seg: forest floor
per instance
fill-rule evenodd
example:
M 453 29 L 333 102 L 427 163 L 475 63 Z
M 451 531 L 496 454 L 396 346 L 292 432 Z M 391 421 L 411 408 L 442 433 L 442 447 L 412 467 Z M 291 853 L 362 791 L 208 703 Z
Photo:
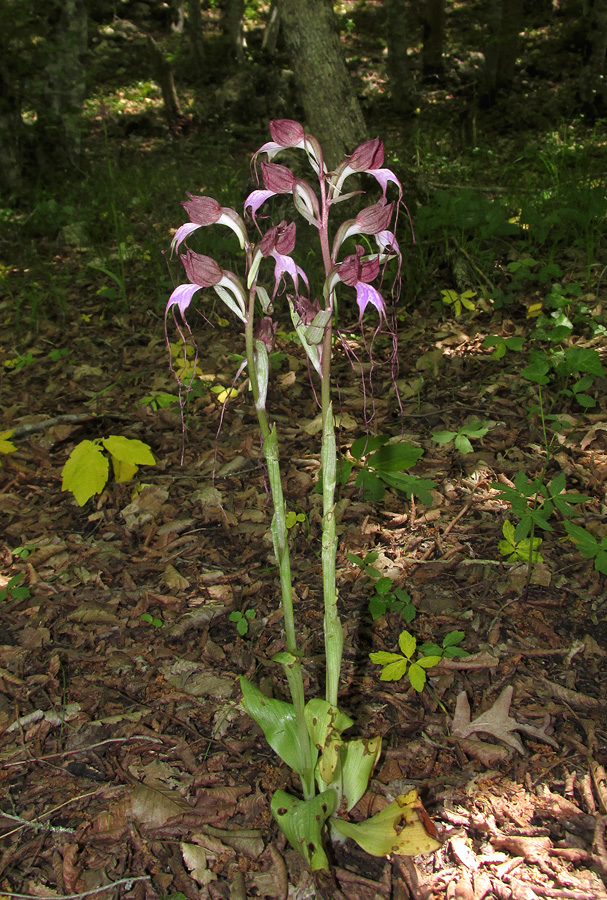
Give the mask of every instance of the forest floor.
M 271 510 L 253 407 L 243 381 L 222 413 L 221 394 L 231 385 L 243 338 L 216 308 L 196 325 L 200 390 L 189 396 L 183 424 L 170 371 L 162 313 L 170 288 L 150 234 L 154 225 L 165 249 L 171 234 L 152 204 L 170 199 L 173 227 L 184 190 L 222 191 L 220 179 L 237 156 L 240 167 L 252 125 L 202 134 L 202 143 L 226 142 L 225 164 L 212 170 L 186 146 L 179 175 L 153 178 L 158 159 L 174 160 L 189 139 L 113 133 L 101 114 L 93 122 L 97 179 L 110 185 L 88 223 L 68 223 L 49 239 L 35 230 L 39 220 L 63 215 L 61 203 L 39 204 L 26 225 L 33 229 L 14 251 L 8 292 L 2 302 L 1 433 L 10 430 L 17 450 L 0 457 L 0 897 L 177 899 L 314 898 L 317 886 L 270 816 L 270 797 L 277 788 L 300 789 L 242 708 L 238 678 L 243 674 L 279 698 L 287 695 L 281 672 L 269 659 L 283 647 L 279 581 L 269 537 Z M 385 860 L 365 856 L 350 842 L 332 849 L 337 882 L 345 898 L 399 900 L 596 900 L 607 897 L 607 728 L 604 684 L 607 678 L 607 593 L 604 578 L 565 535 L 562 518 L 552 517 L 533 566 L 499 551 L 512 510 L 497 494 L 521 473 L 549 482 L 565 474 L 568 489 L 590 496 L 579 519 L 600 541 L 604 535 L 607 429 L 604 376 L 593 383 L 597 406 L 581 410 L 574 397 L 545 388 L 546 409 L 560 417 L 560 431 L 538 413 L 538 384 L 519 377 L 529 360 L 518 352 L 498 361 L 482 343 L 487 336 L 526 337 L 530 331 L 529 308 L 549 292 L 530 277 L 502 307 L 479 302 L 488 281 L 481 278 L 473 308 L 456 316 L 440 302 L 440 288 L 461 289 L 443 252 L 447 244 L 502 289 L 514 277 L 507 266 L 530 252 L 500 237 L 496 262 L 485 268 L 485 237 L 463 249 L 457 215 L 418 284 L 405 280 L 396 383 L 388 361 L 392 340 L 346 329 L 346 341 L 360 359 L 372 345 L 375 365 L 365 393 L 341 346 L 336 345 L 334 394 L 342 458 L 366 431 L 409 442 L 425 452 L 410 473 L 434 482 L 427 505 L 392 490 L 371 501 L 351 482 L 340 488 L 337 576 L 345 640 L 341 698 L 359 736 L 382 736 L 382 754 L 368 790 L 350 817 L 366 818 L 411 787 L 417 789 L 442 845 L 434 854 Z M 323 692 L 320 524 L 318 411 L 302 350 L 279 333 L 280 367 L 274 372 L 267 405 L 278 425 L 287 506 L 296 516 L 290 532 L 296 603 L 308 696 Z M 521 183 L 541 144 L 547 169 L 558 164 L 552 187 L 570 170 L 576 138 L 512 137 L 512 125 L 536 125 L 545 105 L 533 78 L 508 108 L 501 135 L 485 132 L 467 173 L 502 197 L 495 173 Z M 75 444 L 115 434 L 149 444 L 157 464 L 141 468 L 132 482 L 110 484 L 82 508 L 62 486 L 62 468 Z M 404 628 L 422 645 L 460 631 L 467 656 L 441 660 L 419 693 L 406 680 L 383 682 L 368 653 L 395 650 Z M 599 239 L 594 257 L 587 228 L 576 248 L 564 231 L 536 265 L 561 263 L 561 284 L 580 287 L 570 306 L 592 308 L 585 322 L 604 323 Z M 434 153 L 431 189 L 462 185 L 457 169 L 441 164 L 441 154 L 464 134 L 440 124 L 451 120 L 452 91 L 442 90 L 422 105 L 417 149 Z M 372 552 L 381 575 L 410 596 L 416 615 L 408 622 L 397 609 L 373 619 L 369 607 L 376 581 L 351 560 Z M 468 454 L 433 439 L 432 434 L 477 422 L 485 429 Z M 124 245 L 121 254 L 90 255 L 96 226 Z M 376 131 L 398 133 L 383 104 Z M 248 631 L 241 635 L 229 614 L 249 611 Z M 599 329 L 582 346 L 603 351 L 605 338 Z M 424 116 L 438 124 L 425 145 Z M 121 232 L 128 215 L 136 240 Z M 581 211 L 573 198 L 565 214 Z M 552 235 L 565 219 L 555 215 Z
M 243 387 L 222 416 L 220 404 L 209 392 L 188 406 L 184 463 L 179 411 L 138 405 L 143 394 L 172 389 L 162 317 L 105 316 L 102 304 L 90 298 L 87 317 L 42 327 L 39 345 L 70 347 L 69 355 L 5 372 L 3 388 L 14 398 L 4 423 L 42 422 L 47 426 L 18 441 L 18 451 L 2 458 L 3 580 L 22 572 L 28 594 L 3 601 L 1 630 L 0 776 L 3 792 L 2 889 L 39 897 L 78 894 L 112 883 L 133 884 L 129 896 L 287 897 L 312 897 L 310 879 L 268 815 L 270 794 L 292 780 L 240 706 L 239 674 L 263 681 L 281 697 L 285 687 L 269 658 L 283 646 L 277 572 L 271 565 L 269 501 L 251 404 Z M 381 503 L 363 502 L 356 487 L 344 487 L 340 501 L 338 580 L 345 639 L 342 698 L 359 734 L 384 738 L 380 765 L 353 818 L 363 817 L 411 786 L 416 786 L 443 842 L 438 853 L 417 859 L 363 860 L 349 845 L 335 850 L 338 880 L 346 897 L 564 897 L 585 900 L 606 897 L 607 859 L 604 837 L 607 810 L 605 704 L 607 665 L 604 579 L 556 532 L 546 534 L 527 587 L 527 566 L 505 562 L 497 549 L 508 512 L 491 483 L 508 484 L 521 467 L 531 476 L 542 464 L 540 423 L 525 413 L 521 382 L 507 375 L 480 346 L 483 314 L 465 323 L 415 315 L 399 336 L 399 383 L 403 397 L 402 418 L 388 372 L 374 375 L 374 429 L 413 441 L 426 451 L 415 472 L 438 483 L 429 508 L 388 492 Z M 318 471 L 317 411 L 300 350 L 278 343 L 287 356 L 269 400 L 279 427 L 288 508 L 306 515 L 291 531 L 296 604 L 310 693 L 323 683 L 319 544 L 320 498 L 310 494 Z M 83 509 L 61 487 L 61 467 L 72 444 L 114 433 L 137 438 L 151 445 L 157 466 L 141 469 L 139 483 L 113 484 Z M 398 634 L 406 626 L 421 644 L 461 629 L 469 657 L 441 662 L 420 694 L 404 682 L 382 682 L 368 652 L 397 649 Z M 588 414 L 576 435 L 562 435 L 547 474 L 567 473 L 569 487 L 597 496 L 604 488 L 607 465 L 604 409 Z M 417 614 L 408 626 L 397 611 L 372 620 L 368 608 L 374 585 L 345 555 L 371 552 L 379 553 L 375 566 L 411 595 Z M 199 333 L 199 363 L 208 381 L 231 384 L 228 357 L 240 341 L 228 327 Z M 362 432 L 362 391 L 339 350 L 336 365 L 343 450 Z M 464 456 L 431 441 L 431 433 L 472 417 L 492 424 L 476 451 Z M 484 725 L 461 739 L 451 733 L 460 692 L 466 692 L 473 721 L 485 712 Z M 255 611 L 247 635 L 239 636 L 229 613 Z M 503 317 L 502 333 L 516 333 L 517 321 Z M 80 422 L 51 421 L 69 412 L 84 416 Z

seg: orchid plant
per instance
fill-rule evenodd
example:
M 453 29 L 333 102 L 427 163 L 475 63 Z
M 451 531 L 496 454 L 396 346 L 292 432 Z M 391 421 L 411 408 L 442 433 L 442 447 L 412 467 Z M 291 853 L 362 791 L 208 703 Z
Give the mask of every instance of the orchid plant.
M 171 250 L 187 249 L 180 256 L 189 282 L 177 286 L 168 300 L 166 317 L 190 334 L 186 313 L 196 292 L 210 287 L 243 324 L 246 355 L 237 376 L 246 368 L 259 425 L 273 504 L 271 527 L 274 551 L 279 567 L 286 647 L 273 658 L 283 666 L 292 702 L 267 697 L 243 676 L 240 680 L 245 710 L 260 725 L 271 748 L 300 776 L 302 799 L 278 789 L 271 800 L 272 814 L 294 848 L 302 854 L 313 871 L 329 869 L 323 837 L 327 825 L 333 839 L 351 837 L 372 855 L 385 856 L 391 853 L 413 854 L 435 849 L 439 844 L 427 832 L 428 821 L 414 791 L 396 798 L 386 809 L 363 823 L 342 818 L 362 798 L 381 750 L 381 738 L 348 740 L 342 735 L 354 722 L 337 706 L 343 647 L 343 633 L 337 605 L 335 495 L 337 471 L 336 437 L 331 392 L 331 367 L 337 290 L 355 290 L 360 321 L 370 305 L 379 317 L 379 327 L 387 326 L 387 305 L 374 283 L 390 259 L 396 259 L 400 273 L 401 254 L 394 230 L 403 188 L 392 170 L 383 167 L 384 145 L 380 139 L 366 141 L 329 173 L 318 140 L 292 119 L 270 122 L 271 139 L 254 154 L 253 166 L 263 185 L 248 196 L 243 208 L 258 233 L 253 239 L 242 216 L 207 196 L 189 196 L 182 204 L 191 220 L 176 230 Z M 285 502 L 280 471 L 277 430 L 266 408 L 272 347 L 277 325 L 273 317 L 275 302 L 285 293 L 293 325 L 307 357 L 313 377 L 318 377 L 322 422 L 321 462 L 323 475 L 322 570 L 326 672 L 325 698 L 304 698 L 303 659 L 295 621 Z M 275 195 L 291 195 L 295 209 L 318 233 L 325 277 L 320 296 L 312 293 L 307 275 L 292 257 L 296 241 L 296 223 L 283 221 L 261 232 L 259 209 Z M 225 225 L 236 234 L 245 258 L 246 280 L 221 267 L 216 260 L 187 248 L 186 241 L 197 229 L 216 224 Z M 348 176 L 372 175 L 383 193 L 379 200 L 337 226 L 331 242 L 329 220 L 335 205 L 363 191 L 343 192 Z M 277 155 L 296 150 L 304 153 L 318 186 L 296 176 L 289 167 L 272 162 Z M 369 253 L 358 243 L 353 252 L 343 256 L 344 241 L 356 235 L 372 236 L 378 249 Z M 266 260 L 275 263 L 271 295 L 259 278 Z M 397 191 L 398 200 L 387 200 L 388 189 Z

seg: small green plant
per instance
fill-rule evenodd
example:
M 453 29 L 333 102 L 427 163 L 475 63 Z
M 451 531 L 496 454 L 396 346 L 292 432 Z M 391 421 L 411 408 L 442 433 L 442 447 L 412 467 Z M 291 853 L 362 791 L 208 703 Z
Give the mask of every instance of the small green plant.
M 464 631 L 455 630 L 448 633 L 443 640 L 441 645 L 431 642 L 426 642 L 419 646 L 420 652 L 426 657 L 432 655 L 440 656 L 447 659 L 454 658 L 461 658 L 469 656 L 468 652 L 459 646 L 465 637 Z
M 439 663 L 443 654 L 424 654 L 420 647 L 418 651 L 416 638 L 404 629 L 399 635 L 398 642 L 401 654 L 384 651 L 376 651 L 369 654 L 371 661 L 376 664 L 383 666 L 380 676 L 381 681 L 398 681 L 406 675 L 412 687 L 418 692 L 422 692 L 427 680 L 426 671 Z M 413 658 L 415 653 L 421 651 L 422 655 L 415 660 Z
M 109 437 L 95 440 L 83 440 L 73 449 L 62 470 L 62 490 L 71 492 L 80 506 L 84 505 L 91 497 L 103 491 L 109 477 L 109 461 L 102 451 L 101 446 L 110 454 L 116 482 L 125 482 L 131 480 L 137 472 L 140 465 L 155 465 L 155 460 L 148 445 L 141 441 L 111 434 Z
M 574 543 L 583 557 L 589 559 L 594 559 L 594 569 L 601 573 L 607 575 L 607 536 L 603 536 L 600 542 L 586 529 L 571 522 L 565 521 L 564 526 L 570 538 Z
M 485 339 L 482 345 L 483 348 L 493 348 L 492 358 L 499 359 L 504 357 L 508 351 L 520 351 L 524 344 L 524 338 L 519 336 L 511 336 L 505 338 L 499 335 L 488 335 Z
M 249 623 L 255 618 L 256 614 L 255 610 L 249 608 L 242 612 L 239 610 L 232 611 L 229 615 L 229 621 L 236 623 L 236 630 L 240 636 L 245 636 L 249 630 Z
M 542 543 L 542 538 L 536 537 L 531 538 L 526 537 L 518 541 L 515 538 L 515 527 L 509 520 L 505 520 L 502 528 L 504 539 L 499 541 L 498 546 L 501 554 L 506 557 L 508 562 L 513 562 L 520 560 L 534 564 L 544 561 L 539 549 Z
M 532 541 L 535 528 L 547 531 L 554 530 L 548 520 L 556 509 L 565 519 L 577 515 L 573 505 L 589 501 L 591 498 L 585 495 L 565 491 L 566 483 L 566 475 L 562 472 L 557 475 L 546 485 L 540 476 L 529 480 L 523 470 L 517 472 L 512 486 L 505 486 L 498 482 L 493 482 L 492 487 L 498 490 L 497 497 L 510 504 L 512 511 L 520 520 L 511 534 L 504 532 L 504 537 L 515 545 L 531 535 Z M 535 549 L 532 542 L 528 548 L 531 554 Z
M 409 593 L 405 590 L 394 586 L 391 578 L 382 575 L 380 571 L 372 564 L 378 560 L 379 554 L 375 551 L 369 551 L 363 559 L 351 553 L 346 554 L 348 560 L 354 565 L 358 566 L 374 583 L 375 594 L 369 599 L 369 610 L 374 621 L 389 611 L 401 613 L 404 620 L 409 624 L 415 617 L 416 611 Z
M 476 304 L 473 298 L 477 297 L 477 292 L 472 290 L 467 290 L 461 293 L 451 289 L 441 290 L 441 299 L 444 306 L 452 308 L 455 316 L 459 317 L 463 309 L 471 311 L 476 309 Z
M 144 406 L 148 406 L 154 411 L 167 408 L 178 403 L 179 402 L 179 398 L 173 394 L 162 391 L 152 391 L 152 392 L 139 400 L 137 404 Z
M 494 423 L 484 421 L 474 420 L 462 426 L 458 431 L 444 430 L 432 433 L 432 440 L 442 445 L 446 445 L 453 442 L 456 450 L 463 454 L 468 454 L 474 451 L 470 440 L 477 440 L 485 436 L 490 429 L 494 427 Z
M 405 473 L 406 469 L 412 468 L 423 454 L 422 449 L 404 441 L 392 442 L 389 435 L 367 436 L 355 440 L 349 451 L 354 461 L 342 461 L 342 483 L 346 472 L 348 478 L 353 467 L 358 469 L 355 485 L 360 489 L 364 500 L 378 501 L 383 498 L 387 486 L 402 492 L 407 496 L 415 496 L 426 505 L 432 505 L 432 497 L 430 491 L 436 487 L 436 482 Z
M 559 394 L 573 398 L 585 409 L 593 408 L 598 401 L 588 393 L 592 386 L 595 377 L 605 377 L 605 372 L 598 351 L 590 348 L 574 346 L 563 349 L 559 346 L 543 350 L 532 350 L 529 354 L 529 363 L 521 372 L 522 377 L 541 386 L 555 381 L 561 385 Z M 572 384 L 571 379 L 581 375 Z
M 8 599 L 17 600 L 21 600 L 26 599 L 31 596 L 30 589 L 22 584 L 24 580 L 24 574 L 18 574 L 10 578 L 5 588 L 0 589 L 0 602 Z
M 161 618 L 152 615 L 146 612 L 142 614 L 140 618 L 144 622 L 152 625 L 156 628 L 162 627 L 163 623 Z
M 36 549 L 36 544 L 28 544 L 26 545 L 17 547 L 12 551 L 12 555 L 23 560 L 28 558 L 32 551 Z

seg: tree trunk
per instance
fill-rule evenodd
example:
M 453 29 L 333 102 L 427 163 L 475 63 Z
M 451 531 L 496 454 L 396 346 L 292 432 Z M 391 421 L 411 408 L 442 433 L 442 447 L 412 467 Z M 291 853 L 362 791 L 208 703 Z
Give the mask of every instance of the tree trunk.
M 245 45 L 243 31 L 244 5 L 244 0 L 225 0 L 225 4 L 223 9 L 222 28 L 225 39 L 228 46 L 228 52 L 234 61 L 240 64 L 244 61 L 244 49 Z
M 422 61 L 422 72 L 425 77 L 440 76 L 444 72 L 443 57 L 445 22 L 445 11 L 444 0 L 426 0 L 423 15 L 423 38 Z
M 327 164 L 330 169 L 366 138 L 366 128 L 358 99 L 354 90 L 352 78 L 347 69 L 331 3 L 326 0 L 279 0 L 278 4 L 284 37 L 304 111 L 308 130 L 319 139 L 323 147 Z
M 589 13 L 588 30 L 589 58 L 581 76 L 580 89 L 580 95 L 583 102 L 588 105 L 593 105 L 602 86 L 605 91 L 604 82 L 605 66 L 607 50 L 607 0 L 595 0 Z M 607 103 L 607 96 L 602 96 L 603 103 Z
M 40 136 L 38 148 L 40 152 L 39 164 L 44 168 L 53 167 L 68 168 L 77 164 L 80 157 L 82 124 L 81 116 L 86 84 L 85 58 L 87 47 L 87 12 L 85 0 L 53 0 L 44 6 L 49 29 L 47 58 L 44 67 L 44 79 L 41 98 L 37 108 L 37 126 Z
M 20 102 L 17 93 L 17 86 L 12 68 L 9 62 L 9 52 L 7 36 L 5 29 L 0 29 L 0 191 L 10 193 L 17 191 L 21 188 L 21 179 L 22 163 L 20 151 L 20 138 L 23 127 L 21 116 Z
M 272 56 L 275 54 L 280 27 L 280 17 L 278 7 L 278 0 L 272 0 L 268 20 L 265 26 L 262 44 L 262 49 Z
M 408 33 L 405 4 L 404 0 L 387 0 L 386 9 L 386 38 L 388 50 L 387 67 L 393 108 L 399 115 L 410 116 L 416 106 L 407 50 L 408 46 Z
M 191 49 L 197 71 L 199 77 L 202 77 L 205 68 L 206 56 L 205 52 L 201 10 L 200 0 L 188 0 L 188 31 Z
M 160 86 L 163 98 L 165 114 L 169 127 L 178 123 L 182 115 L 180 106 L 174 82 L 173 72 L 171 64 L 165 57 L 161 49 L 152 37 L 148 35 L 147 40 L 151 55 L 154 77 Z
M 481 106 L 489 106 L 494 104 L 498 88 L 510 85 L 515 75 L 519 41 L 519 33 L 522 27 L 523 0 L 488 0 L 487 15 L 488 32 L 485 47 L 485 65 L 480 94 Z

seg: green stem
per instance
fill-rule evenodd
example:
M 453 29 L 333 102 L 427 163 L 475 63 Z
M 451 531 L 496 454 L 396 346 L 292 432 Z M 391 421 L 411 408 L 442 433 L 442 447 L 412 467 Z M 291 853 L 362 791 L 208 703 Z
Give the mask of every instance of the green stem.
M 271 527 L 274 549 L 279 566 L 286 647 L 293 660 L 283 665 L 295 712 L 300 743 L 304 760 L 304 771 L 302 775 L 302 786 L 305 799 L 311 799 L 315 794 L 315 785 L 309 737 L 304 713 L 305 697 L 301 659 L 302 654 L 297 645 L 293 605 L 291 569 L 286 524 L 286 511 L 282 486 L 278 449 L 278 440 L 275 425 L 270 426 L 265 405 L 260 400 L 262 393 L 259 382 L 260 373 L 256 362 L 253 330 L 255 306 L 255 292 L 253 287 L 250 292 L 249 309 L 245 331 L 246 351 L 250 382 L 261 434 L 274 510 Z
M 324 635 L 326 666 L 326 701 L 333 706 L 337 707 L 343 648 L 343 631 L 337 607 L 336 568 L 337 543 L 335 513 L 335 497 L 337 458 L 335 431 L 330 388 L 332 349 L 332 318 L 326 326 L 323 342 L 321 387 L 322 433 L 321 459 L 323 475 L 322 565 L 324 608 Z M 328 210 L 323 182 L 321 182 L 322 214 L 322 226 L 319 232 L 325 270 L 327 276 L 332 265 L 328 239 Z M 333 293 L 327 300 L 327 306 L 333 311 Z

